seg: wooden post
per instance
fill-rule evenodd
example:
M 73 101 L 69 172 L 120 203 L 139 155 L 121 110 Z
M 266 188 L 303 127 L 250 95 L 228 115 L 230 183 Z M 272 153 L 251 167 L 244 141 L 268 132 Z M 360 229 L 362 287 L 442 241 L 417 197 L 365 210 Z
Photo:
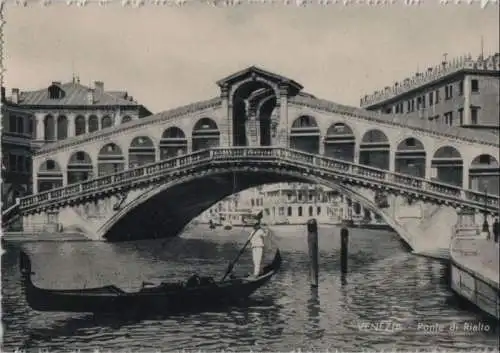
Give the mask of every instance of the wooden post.
M 341 273 L 345 274 L 346 272 L 347 274 L 348 264 L 348 242 L 349 232 L 347 228 L 343 227 L 340 232 L 341 236 Z
M 308 220 L 307 225 L 307 235 L 308 249 L 310 264 L 310 269 L 309 274 L 311 287 L 315 288 L 318 287 L 318 267 L 319 269 L 318 262 L 318 228 L 316 219 L 312 219 Z

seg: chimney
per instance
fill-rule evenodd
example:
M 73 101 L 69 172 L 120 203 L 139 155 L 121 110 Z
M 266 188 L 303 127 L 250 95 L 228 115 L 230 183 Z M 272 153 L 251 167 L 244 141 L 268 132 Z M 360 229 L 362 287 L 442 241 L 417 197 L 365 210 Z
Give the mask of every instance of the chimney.
M 12 94 L 11 101 L 12 103 L 17 104 L 19 103 L 19 98 L 20 92 L 19 88 L 13 88 L 12 90 Z
M 104 91 L 104 82 L 100 81 L 96 81 L 94 82 L 95 90 Z
M 94 89 L 88 89 L 87 92 L 87 103 L 90 104 L 94 104 L 95 100 L 93 99 L 95 99 L 94 94 Z

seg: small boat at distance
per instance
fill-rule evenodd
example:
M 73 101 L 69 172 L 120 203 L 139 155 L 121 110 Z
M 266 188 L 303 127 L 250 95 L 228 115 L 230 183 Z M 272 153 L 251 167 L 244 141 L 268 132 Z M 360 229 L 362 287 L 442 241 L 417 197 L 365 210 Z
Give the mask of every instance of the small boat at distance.
M 113 285 L 95 288 L 79 289 L 68 289 L 60 290 L 39 288 L 32 281 L 32 268 L 30 258 L 25 252 L 21 251 L 20 256 L 20 265 L 23 285 L 26 298 L 30 307 L 37 311 L 64 312 L 113 313 L 125 313 L 131 311 L 141 313 L 168 313 L 188 310 L 208 308 L 235 303 L 246 298 L 268 282 L 279 269 L 282 261 L 279 249 L 277 249 L 271 263 L 265 267 L 259 276 L 236 278 L 228 275 L 230 271 L 226 273 L 223 280 L 217 281 L 210 277 L 201 277 L 194 275 L 185 282 L 173 283 L 162 283 L 152 286 L 145 283 L 138 292 L 127 292 Z

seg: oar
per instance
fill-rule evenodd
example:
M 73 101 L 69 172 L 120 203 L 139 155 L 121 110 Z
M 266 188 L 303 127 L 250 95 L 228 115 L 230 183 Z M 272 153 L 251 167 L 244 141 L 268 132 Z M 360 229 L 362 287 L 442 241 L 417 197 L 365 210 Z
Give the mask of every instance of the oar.
M 254 230 L 253 232 L 240 251 L 236 257 L 229 265 L 227 270 L 225 274 L 221 280 L 221 282 L 231 273 L 234 267 L 234 266 L 240 257 L 243 253 L 253 237 L 257 230 Z

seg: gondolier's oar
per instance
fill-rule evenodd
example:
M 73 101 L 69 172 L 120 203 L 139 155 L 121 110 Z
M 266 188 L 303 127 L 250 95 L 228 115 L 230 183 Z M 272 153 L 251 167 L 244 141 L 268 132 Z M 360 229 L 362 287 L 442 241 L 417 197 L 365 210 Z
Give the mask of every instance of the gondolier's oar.
M 224 276 L 222 277 L 221 282 L 225 280 L 225 279 L 232 271 L 234 267 L 234 266 L 240 257 L 244 252 L 246 248 L 250 242 L 257 230 L 254 230 L 253 232 L 236 257 L 229 265 L 227 270 Z

